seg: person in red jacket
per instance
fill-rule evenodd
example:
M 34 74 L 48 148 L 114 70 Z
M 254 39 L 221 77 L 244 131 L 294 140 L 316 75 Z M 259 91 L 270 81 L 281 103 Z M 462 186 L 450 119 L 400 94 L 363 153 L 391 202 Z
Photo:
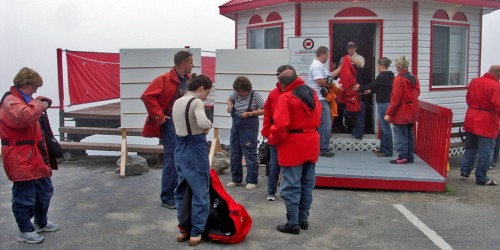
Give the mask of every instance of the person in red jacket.
M 497 183 L 488 177 L 487 174 L 491 161 L 496 139 L 499 133 L 500 127 L 500 65 L 493 65 L 483 76 L 472 80 L 468 87 L 466 98 L 468 108 L 466 112 L 464 124 L 464 129 L 466 133 L 465 151 L 461 164 L 461 176 L 468 177 L 474 167 L 475 159 L 477 154 L 479 155 L 477 167 L 475 172 L 476 182 L 477 185 L 497 185 Z
M 419 104 L 418 97 L 420 94 L 420 85 L 418 79 L 408 71 L 409 61 L 403 56 L 396 59 L 395 64 L 398 73 L 397 77 L 393 80 L 390 103 L 385 115 L 384 119 L 389 122 L 394 124 L 394 129 L 395 147 L 399 155 L 397 159 L 389 161 L 393 164 L 399 164 L 414 163 L 414 153 L 415 149 L 414 142 L 414 124 L 417 120 L 419 115 Z
M 146 137 L 160 137 L 164 148 L 164 156 L 162 166 L 162 172 L 161 191 L 160 198 L 163 206 L 170 209 L 176 209 L 174 194 L 174 190 L 177 184 L 177 176 L 174 163 L 175 131 L 174 124 L 171 118 L 173 103 L 187 91 L 187 85 L 193 65 L 193 61 L 192 54 L 188 51 L 178 51 L 174 57 L 174 67 L 168 72 L 159 76 L 152 81 L 141 96 L 141 100 L 143 101 L 148 113 L 148 117 L 145 123 L 142 134 Z
M 277 81 L 276 86 L 269 94 L 264 105 L 263 127 L 261 133 L 261 134 L 266 140 L 269 136 L 270 129 L 274 122 L 273 117 L 274 112 L 279 97 L 283 91 L 282 85 Z M 277 200 L 275 196 L 277 189 L 277 183 L 280 171 L 280 167 L 278 164 L 276 145 L 269 144 L 270 157 L 269 158 L 268 192 L 267 200 L 272 201 Z M 284 70 L 291 69 L 288 65 L 283 65 L 278 67 L 276 75 L 278 77 Z
M 20 70 L 14 79 L 14 85 L 3 97 L 0 103 L 0 134 L 2 149 L 2 160 L 7 177 L 13 182 L 12 193 L 12 208 L 20 233 L 17 240 L 21 242 L 34 243 L 41 243 L 45 238 L 37 233 L 42 232 L 49 232 L 58 230 L 59 226 L 48 221 L 47 215 L 53 193 L 53 186 L 51 180 L 52 171 L 49 165 L 49 156 L 39 120 L 45 110 L 51 106 L 51 100 L 45 97 L 31 97 L 43 83 L 42 77 L 34 70 L 26 67 Z M 34 217 L 34 224 L 29 220 Z
M 280 193 L 285 203 L 287 214 L 287 220 L 286 224 L 277 226 L 277 230 L 284 233 L 299 234 L 301 229 L 307 230 L 309 226 L 308 221 L 308 217 L 312 202 L 312 193 L 315 183 L 315 164 L 318 160 L 320 148 L 319 143 L 319 134 L 317 130 L 320 125 L 322 110 L 321 104 L 314 90 L 307 86 L 302 79 L 298 78 L 294 69 L 290 66 L 288 67 L 292 68 L 282 72 L 279 76 L 279 81 L 284 87 L 284 91 L 279 98 L 273 116 L 274 123 L 271 127 L 269 137 L 269 143 L 276 146 L 278 153 L 278 162 L 282 169 L 282 176 Z

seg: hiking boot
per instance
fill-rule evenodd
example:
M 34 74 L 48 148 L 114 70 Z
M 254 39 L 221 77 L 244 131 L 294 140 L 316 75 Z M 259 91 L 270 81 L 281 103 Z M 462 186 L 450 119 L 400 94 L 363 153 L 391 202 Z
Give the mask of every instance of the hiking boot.
M 225 186 L 229 187 L 234 187 L 243 185 L 240 183 L 237 183 L 232 181 L 226 184 L 228 185 Z
M 285 225 L 279 225 L 277 226 L 277 230 L 283 233 L 294 234 L 298 235 L 299 233 L 300 235 L 300 229 L 299 225 L 295 225 L 291 226 L 287 224 L 283 224 Z
M 391 164 L 404 164 L 408 163 L 407 159 L 398 159 L 400 158 L 393 160 L 390 161 Z
M 252 190 L 256 188 L 257 188 L 257 184 L 252 183 L 248 183 L 246 186 L 246 190 Z
M 276 199 L 275 195 L 268 195 L 267 198 L 268 201 L 275 201 Z
M 302 230 L 307 230 L 309 225 L 307 221 L 303 221 L 305 222 L 299 222 L 299 225 Z
M 335 152 L 334 154 L 333 150 L 329 150 L 329 151 L 320 152 L 320 156 L 327 157 L 333 157 L 335 156 Z
M 170 200 L 165 203 L 162 203 L 162 205 L 160 205 L 169 209 L 176 209 L 176 205 L 175 200 Z
M 48 221 L 44 227 L 40 227 L 36 222 L 34 224 L 35 232 L 39 233 L 44 232 L 50 232 L 57 231 L 59 229 L 59 225 L 57 224 L 53 224 L 52 222 Z
M 23 232 L 25 233 L 20 233 L 17 239 L 20 242 L 26 242 L 32 244 L 41 243 L 44 239 L 44 237 L 35 232 Z

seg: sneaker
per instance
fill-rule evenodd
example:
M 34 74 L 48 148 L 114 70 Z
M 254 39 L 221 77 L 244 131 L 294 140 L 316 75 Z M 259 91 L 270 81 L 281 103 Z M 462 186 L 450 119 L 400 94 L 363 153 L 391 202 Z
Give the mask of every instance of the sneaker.
M 470 173 L 462 172 L 461 171 L 460 176 L 467 178 L 469 177 Z
M 335 155 L 335 154 L 332 150 L 328 150 L 330 151 L 320 152 L 320 156 L 327 157 L 334 157 Z
M 268 195 L 267 198 L 268 201 L 275 201 L 276 199 L 275 195 Z
M 299 220 L 299 227 L 303 230 L 307 230 L 309 225 L 307 221 L 301 222 Z
M 257 184 L 249 183 L 246 185 L 246 190 L 252 190 L 256 188 L 257 188 Z
M 291 226 L 287 224 L 283 224 L 285 225 L 279 225 L 277 226 L 277 230 L 283 233 L 294 234 L 298 235 L 299 233 L 300 235 L 300 229 L 299 225 L 295 225 Z
M 23 232 L 25 233 L 20 233 L 17 239 L 20 242 L 26 242 L 32 244 L 34 244 L 42 242 L 44 239 L 44 237 L 35 232 Z
M 169 209 L 176 209 L 176 205 L 174 200 L 170 200 L 165 203 L 162 203 L 162 205 L 160 205 Z
M 398 159 L 400 158 L 393 160 L 390 161 L 391 164 L 404 164 L 408 163 L 407 159 Z
M 489 165 L 489 170 L 493 170 L 495 167 L 495 165 L 491 165 L 490 167 Z
M 232 182 L 226 183 L 228 184 L 225 186 L 229 187 L 233 187 L 240 186 L 243 184 L 234 182 L 230 181 Z
M 48 221 L 44 227 L 40 227 L 37 223 L 34 223 L 35 232 L 39 233 L 44 232 L 50 232 L 57 231 L 59 229 L 59 225 L 57 224 L 53 224 L 52 222 Z

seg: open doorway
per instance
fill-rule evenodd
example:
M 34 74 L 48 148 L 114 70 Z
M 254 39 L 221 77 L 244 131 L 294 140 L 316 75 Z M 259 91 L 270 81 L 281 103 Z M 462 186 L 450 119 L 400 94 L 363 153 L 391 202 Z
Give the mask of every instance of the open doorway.
M 376 61 L 378 58 L 378 29 L 379 23 L 375 22 L 337 22 L 334 21 L 331 26 L 332 30 L 331 45 L 331 57 L 332 67 L 338 65 L 341 58 L 347 54 L 346 46 L 349 41 L 354 41 L 357 46 L 357 53 L 365 58 L 365 67 L 359 70 L 360 76 L 360 84 L 368 84 L 372 82 L 376 74 L 375 69 Z M 365 125 L 364 134 L 372 134 L 377 130 L 375 104 L 373 94 L 362 96 L 362 99 L 365 104 Z M 350 128 L 346 125 L 342 114 L 342 110 L 339 110 L 339 116 L 334 120 L 333 127 L 333 131 L 337 133 L 350 133 Z

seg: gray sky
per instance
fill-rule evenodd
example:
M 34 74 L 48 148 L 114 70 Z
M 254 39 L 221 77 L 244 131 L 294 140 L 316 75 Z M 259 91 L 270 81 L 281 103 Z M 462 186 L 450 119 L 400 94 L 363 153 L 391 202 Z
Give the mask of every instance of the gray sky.
M 44 78 L 44 87 L 39 90 L 38 95 L 44 95 L 57 100 L 57 83 L 56 48 L 87 51 L 118 52 L 120 48 L 161 48 L 190 46 L 204 50 L 227 49 L 234 48 L 234 22 L 219 14 L 218 6 L 224 4 L 228 0 L 184 0 L 180 1 L 168 0 L 0 0 L 0 84 L 5 92 L 12 83 L 12 79 L 21 67 L 26 66 L 36 69 Z M 500 64 L 500 52 L 495 46 L 500 40 L 500 33 L 497 26 L 500 22 L 500 10 L 484 17 L 483 38 L 482 73 L 493 63 Z

